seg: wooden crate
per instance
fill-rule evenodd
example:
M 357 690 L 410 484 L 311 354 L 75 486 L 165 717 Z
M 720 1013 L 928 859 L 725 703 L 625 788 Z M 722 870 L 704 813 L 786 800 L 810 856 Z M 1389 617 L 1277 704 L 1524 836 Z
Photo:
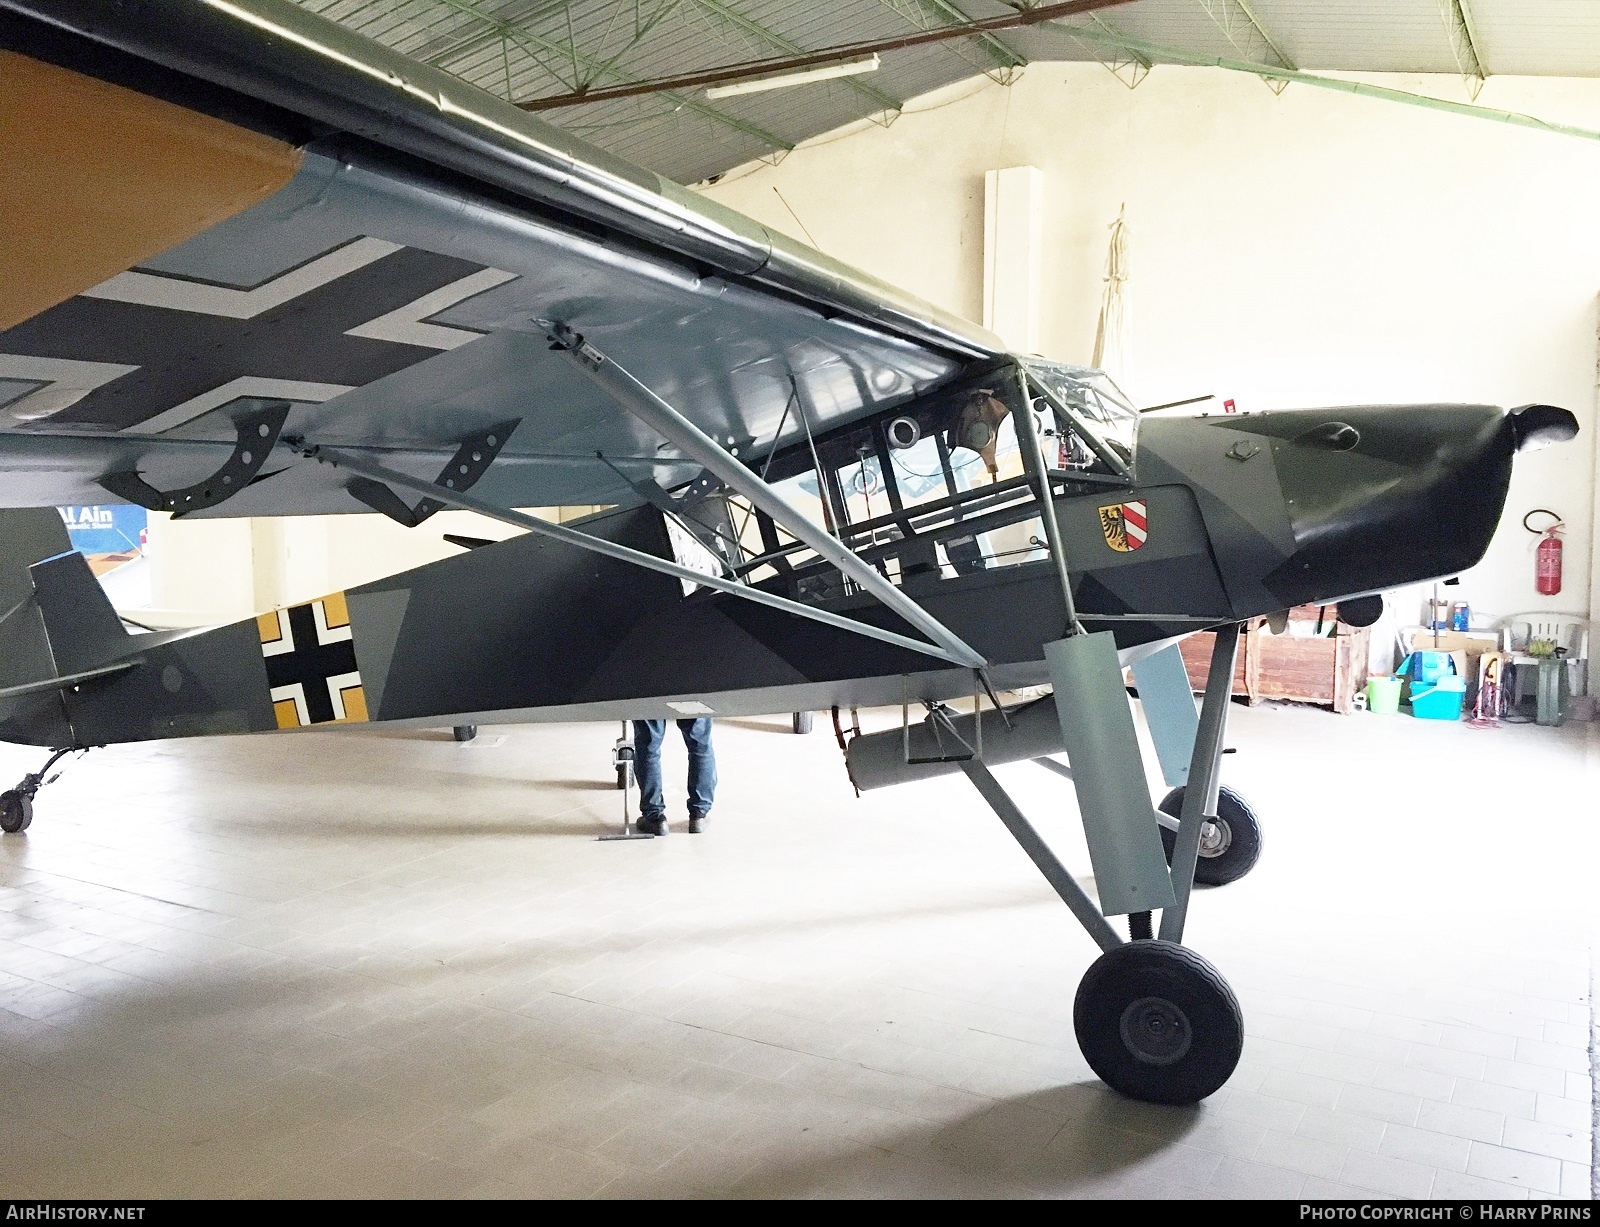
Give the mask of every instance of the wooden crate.
M 1354 697 L 1365 690 L 1368 672 L 1370 630 L 1366 628 L 1352 628 L 1339 623 L 1332 637 L 1303 637 L 1271 634 L 1259 618 L 1247 624 L 1241 638 L 1232 693 L 1252 703 L 1264 698 L 1319 704 L 1345 715 L 1355 710 Z M 1181 650 L 1192 685 L 1197 692 L 1204 689 L 1215 635 L 1207 631 L 1182 641 Z M 1319 610 L 1313 606 L 1291 610 L 1291 621 L 1316 621 Z
M 1245 697 L 1252 704 L 1260 697 L 1259 672 L 1259 653 L 1255 646 L 1255 621 L 1247 624 L 1239 642 L 1235 665 L 1233 695 Z M 1181 640 L 1180 649 L 1192 688 L 1197 692 L 1203 691 L 1206 684 L 1215 637 L 1213 632 L 1202 632 Z

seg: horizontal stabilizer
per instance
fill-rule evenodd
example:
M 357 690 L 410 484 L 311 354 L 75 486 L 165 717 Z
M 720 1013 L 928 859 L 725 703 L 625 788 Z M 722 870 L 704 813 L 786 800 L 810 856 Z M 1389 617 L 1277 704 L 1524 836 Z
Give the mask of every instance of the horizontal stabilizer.
M 67 675 L 50 678 L 28 683 L 0 688 L 0 700 L 65 689 L 99 678 L 119 674 L 144 663 L 144 657 L 140 656 L 116 662 L 112 664 Z

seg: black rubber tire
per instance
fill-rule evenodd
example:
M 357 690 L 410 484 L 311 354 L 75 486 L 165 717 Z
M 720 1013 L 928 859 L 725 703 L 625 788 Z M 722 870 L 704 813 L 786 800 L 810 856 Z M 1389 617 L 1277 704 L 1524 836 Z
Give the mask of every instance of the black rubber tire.
M 1356 628 L 1370 627 L 1380 620 L 1385 610 L 1385 601 L 1381 595 L 1374 595 L 1341 602 L 1337 604 L 1337 617 L 1339 621 Z
M 616 786 L 618 790 L 625 790 L 632 786 L 633 780 L 632 767 L 631 763 L 623 763 L 616 766 L 616 773 L 617 781 Z
M 1226 837 L 1225 848 L 1209 855 L 1203 847 L 1196 864 L 1195 881 L 1199 885 L 1221 886 L 1238 880 L 1250 872 L 1259 860 L 1262 848 L 1262 833 L 1259 818 L 1242 796 L 1224 785 L 1219 792 L 1218 816 Z M 1162 813 L 1175 818 L 1180 817 L 1186 787 L 1180 786 L 1168 793 L 1158 807 Z M 1162 826 L 1160 832 L 1166 857 L 1170 866 L 1174 850 L 1176 833 Z
M 13 789 L 0 794 L 0 829 L 7 833 L 16 833 L 26 830 L 30 825 L 33 818 L 33 799 L 26 794 Z
M 793 712 L 793 730 L 795 734 L 808 734 L 812 732 L 814 723 L 814 712 L 810 711 Z
M 454 740 L 459 743 L 469 742 L 475 739 L 478 734 L 478 729 L 476 725 L 462 725 L 453 727 Z
M 1166 1104 L 1195 1103 L 1219 1089 L 1233 1073 L 1242 1053 L 1244 1032 L 1241 1006 L 1225 980 L 1205 959 L 1183 946 L 1160 940 L 1133 941 L 1106 953 L 1093 963 L 1079 985 L 1074 1006 L 1074 1027 L 1082 1051 L 1092 1069 L 1110 1088 L 1133 1099 Z

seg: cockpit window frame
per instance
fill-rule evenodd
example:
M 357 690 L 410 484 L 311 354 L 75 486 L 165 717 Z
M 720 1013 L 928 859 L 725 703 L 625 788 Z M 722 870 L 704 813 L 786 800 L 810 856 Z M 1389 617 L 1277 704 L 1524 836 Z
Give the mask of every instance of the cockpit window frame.
M 1137 437 L 1141 416 L 1113 381 L 1102 371 L 1032 358 L 1019 358 L 1018 362 L 1031 396 L 1037 395 L 1053 410 L 1059 427 L 1068 430 L 1083 442 L 1109 473 L 1080 472 L 1074 477 L 1134 485 L 1137 462 Z M 1055 380 L 1076 389 L 1085 402 L 1091 396 L 1104 407 L 1114 408 L 1125 425 L 1127 440 L 1115 442 L 1129 452 L 1126 460 L 1120 455 L 1100 424 L 1052 385 Z

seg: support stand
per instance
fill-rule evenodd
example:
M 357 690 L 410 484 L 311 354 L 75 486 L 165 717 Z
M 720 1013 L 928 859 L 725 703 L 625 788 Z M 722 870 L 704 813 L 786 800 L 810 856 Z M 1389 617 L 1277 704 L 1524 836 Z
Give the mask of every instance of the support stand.
M 617 772 L 618 787 L 622 791 L 623 813 L 622 830 L 617 833 L 603 834 L 597 838 L 602 842 L 629 840 L 646 840 L 656 838 L 649 833 L 638 831 L 632 824 L 630 809 L 630 791 L 636 777 L 633 770 L 634 747 L 628 737 L 628 723 L 624 720 L 622 735 L 613 746 L 613 764 Z

